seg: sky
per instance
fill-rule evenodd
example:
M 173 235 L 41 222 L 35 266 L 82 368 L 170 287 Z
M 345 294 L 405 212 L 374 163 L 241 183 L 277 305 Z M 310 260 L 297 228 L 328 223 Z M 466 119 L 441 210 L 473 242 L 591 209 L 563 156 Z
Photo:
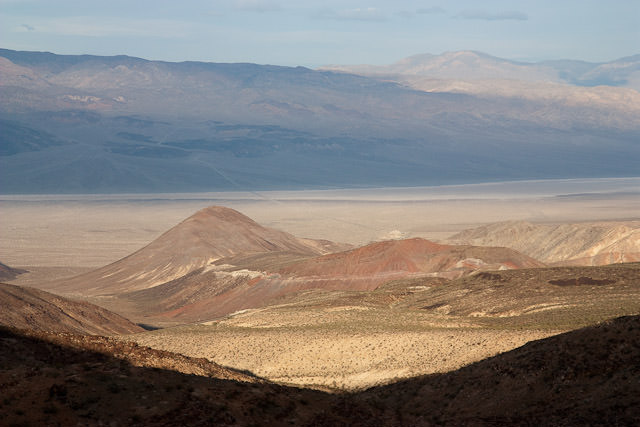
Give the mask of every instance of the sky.
M 410 1 L 406 0 L 142 0 L 0 0 L 0 47 L 17 50 L 46 51 L 61 54 L 127 55 L 156 60 L 177 61 L 241 62 L 312 67 L 333 64 L 389 64 L 411 55 L 426 53 L 438 54 L 447 51 L 474 50 L 509 59 L 532 62 L 551 59 L 575 59 L 593 62 L 603 62 L 640 53 L 640 0 L 509 0 Z

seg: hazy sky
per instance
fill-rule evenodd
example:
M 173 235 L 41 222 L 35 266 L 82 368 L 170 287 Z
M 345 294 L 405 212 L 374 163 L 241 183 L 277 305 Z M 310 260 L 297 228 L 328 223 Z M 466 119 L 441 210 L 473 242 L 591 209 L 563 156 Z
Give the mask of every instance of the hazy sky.
M 640 53 L 640 0 L 462 0 L 456 1 L 358 0 L 21 0 L 0 0 L 0 47 L 21 50 L 34 50 L 68 54 L 127 55 L 172 61 L 193 60 L 220 62 L 251 62 L 315 67 L 326 64 L 387 64 L 417 53 L 438 53 L 455 50 L 479 50 L 499 57 L 529 61 L 566 58 L 600 62 Z

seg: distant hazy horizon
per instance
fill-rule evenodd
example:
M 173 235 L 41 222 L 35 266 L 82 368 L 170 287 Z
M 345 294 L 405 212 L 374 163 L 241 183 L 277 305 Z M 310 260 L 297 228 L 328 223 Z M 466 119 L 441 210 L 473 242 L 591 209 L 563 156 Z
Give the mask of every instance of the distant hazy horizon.
M 197 0 L 185 4 L 164 0 L 89 2 L 77 0 L 44 1 L 5 1 L 0 14 L 0 39 L 7 48 L 32 51 L 49 51 L 60 54 L 126 55 L 168 61 L 240 62 L 315 67 L 331 64 L 389 64 L 411 55 L 463 50 L 475 50 L 514 60 L 532 62 L 563 59 L 603 62 L 637 53 L 637 42 L 640 38 L 640 2 L 617 0 L 606 2 L 574 0 L 559 2 L 546 1 L 513 3 L 500 0 L 489 0 L 482 3 L 470 0 L 457 0 L 439 4 L 402 0 L 391 3 L 379 0 L 361 1 L 226 0 L 214 2 Z
M 243 191 L 228 190 L 208 192 L 179 192 L 63 193 L 21 194 L 0 194 L 0 201 L 69 201 L 73 200 L 84 201 L 116 201 L 205 200 L 221 199 L 226 200 L 309 200 L 392 201 L 444 200 L 487 198 L 513 196 L 525 198 L 536 197 L 550 197 L 595 194 L 640 193 L 640 176 L 636 177 L 544 179 L 482 182 L 423 186 L 408 186 L 323 188 Z

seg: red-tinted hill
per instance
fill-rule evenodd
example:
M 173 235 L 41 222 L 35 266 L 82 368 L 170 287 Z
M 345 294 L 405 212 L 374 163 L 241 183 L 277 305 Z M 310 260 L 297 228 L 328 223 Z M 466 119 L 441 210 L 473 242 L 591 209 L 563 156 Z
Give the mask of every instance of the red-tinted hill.
M 284 232 L 262 226 L 246 216 L 232 209 L 217 206 L 213 206 L 201 210 L 169 230 L 145 247 L 134 253 L 116 262 L 92 272 L 53 284 L 47 288 L 66 293 L 78 293 L 84 295 L 100 295 L 115 294 L 150 288 L 183 276 L 221 258 L 244 254 L 276 252 L 287 252 L 311 256 L 322 254 L 344 247 L 329 242 L 301 239 Z
M 273 268 L 256 268 L 242 259 L 243 264 L 234 266 L 236 259 L 226 259 L 227 269 L 202 270 L 153 288 L 124 295 L 127 300 L 139 306 L 138 312 L 150 311 L 172 319 L 187 321 L 207 320 L 244 309 L 259 307 L 288 294 L 309 289 L 370 291 L 389 281 L 403 278 L 428 276 L 456 278 L 475 271 L 542 267 L 541 263 L 511 249 L 503 248 L 440 245 L 423 239 L 376 242 L 356 249 L 292 262 L 285 266 Z M 252 263 L 259 263 L 258 259 L 252 259 Z
M 489 270 L 512 269 L 541 267 L 543 264 L 525 255 L 508 248 L 441 245 L 421 238 L 377 242 L 355 249 L 305 260 L 288 266 L 279 271 L 282 275 L 328 282 L 350 283 L 350 289 L 363 290 L 371 290 L 389 280 L 406 276 L 428 274 L 439 277 L 456 278 L 477 270 Z

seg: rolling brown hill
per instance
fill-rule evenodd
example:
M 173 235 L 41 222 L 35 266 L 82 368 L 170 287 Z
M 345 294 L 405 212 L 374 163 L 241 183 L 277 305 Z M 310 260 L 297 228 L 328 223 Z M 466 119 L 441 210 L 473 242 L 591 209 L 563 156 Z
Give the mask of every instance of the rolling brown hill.
M 391 282 L 380 288 L 380 291 L 402 295 L 402 299 L 396 303 L 399 308 L 404 307 L 437 314 L 469 318 L 488 326 L 505 325 L 538 329 L 568 330 L 586 326 L 613 317 L 640 313 L 640 263 L 627 263 L 602 266 L 552 267 L 503 271 L 481 272 L 458 279 L 439 286 L 433 286 L 431 282 L 420 279 Z M 424 290 L 409 292 L 408 290 L 420 288 Z
M 484 246 L 503 246 L 511 248 L 549 264 L 568 265 L 602 265 L 615 263 L 640 261 L 640 221 L 563 224 L 537 224 L 521 221 L 510 221 L 491 224 L 461 232 L 449 238 L 448 242 L 456 244 L 468 244 Z
M 302 259 L 280 253 L 276 261 L 273 254 L 257 256 L 224 258 L 213 265 L 159 286 L 120 295 L 123 305 L 134 305 L 136 309 L 126 315 L 136 318 L 142 313 L 183 321 L 209 320 L 240 310 L 263 306 L 280 297 L 307 289 L 362 291 L 370 291 L 387 282 L 403 278 L 431 276 L 453 278 L 465 275 L 474 271 L 542 267 L 541 263 L 510 249 L 443 245 L 417 238 L 404 240 L 378 242 L 351 250 L 310 258 Z
M 171 281 L 203 267 L 221 258 L 242 254 L 281 252 L 288 252 L 308 256 L 317 255 L 343 249 L 348 246 L 325 241 L 302 239 L 281 231 L 264 227 L 242 214 L 232 209 L 217 206 L 213 206 L 201 210 L 183 221 L 140 250 L 114 263 L 83 275 L 46 285 L 50 289 L 63 293 L 73 293 L 89 296 L 115 294 L 150 288 Z
M 11 345 L 0 345 L 0 382 L 4 385 L 0 414 L 6 424 L 71 425 L 147 425 L 164 426 L 180 424 L 199 425 L 289 425 L 329 426 L 338 425 L 367 426 L 493 425 L 638 425 L 640 417 L 640 316 L 630 316 L 530 343 L 522 347 L 449 373 L 419 377 L 353 394 L 334 394 L 261 382 L 252 377 L 224 369 L 208 362 L 97 337 L 81 337 L 65 334 L 24 333 L 0 327 L 0 341 Z
M 408 277 L 430 276 L 456 278 L 474 271 L 540 267 L 544 264 L 510 249 L 443 245 L 420 239 L 378 242 L 357 249 L 345 250 L 348 246 L 321 240 L 300 239 L 280 231 L 263 227 L 247 217 L 232 209 L 214 206 L 201 210 L 173 228 L 145 247 L 131 255 L 103 268 L 69 279 L 43 284 L 43 288 L 58 293 L 89 297 L 95 302 L 137 321 L 146 323 L 151 318 L 179 321 L 208 320 L 240 310 L 264 305 L 274 298 L 306 289 L 345 290 L 371 290 L 388 281 Z
M 414 314 L 420 318 L 424 315 L 436 316 L 441 325 L 473 324 L 477 326 L 517 329 L 524 327 L 535 330 L 566 331 L 590 325 L 615 317 L 640 313 L 640 262 L 600 266 L 545 267 L 541 268 L 497 271 L 482 271 L 452 280 L 436 277 L 409 277 L 384 283 L 372 291 L 364 291 L 312 289 L 288 294 L 274 300 L 259 310 L 242 313 L 242 323 L 267 324 L 285 317 L 287 313 L 309 313 L 313 311 L 322 312 L 325 319 L 338 308 L 350 309 L 365 321 L 369 313 L 380 318 L 382 312 L 392 313 L 391 318 L 403 319 L 406 324 Z
M 478 270 L 495 270 L 542 267 L 543 264 L 527 256 L 510 249 L 495 247 L 483 247 L 443 245 L 419 238 L 401 240 L 393 240 L 378 242 L 354 249 L 301 261 L 282 268 L 279 272 L 285 275 L 290 275 L 311 280 L 315 278 L 327 281 L 349 282 L 351 290 L 371 290 L 394 277 L 428 273 L 436 277 L 456 278 Z
M 144 331 L 141 327 L 114 313 L 90 303 L 73 301 L 38 289 L 23 287 L 0 283 L 0 325 L 22 329 L 41 331 L 66 332 L 80 334 L 121 334 L 134 333 Z

